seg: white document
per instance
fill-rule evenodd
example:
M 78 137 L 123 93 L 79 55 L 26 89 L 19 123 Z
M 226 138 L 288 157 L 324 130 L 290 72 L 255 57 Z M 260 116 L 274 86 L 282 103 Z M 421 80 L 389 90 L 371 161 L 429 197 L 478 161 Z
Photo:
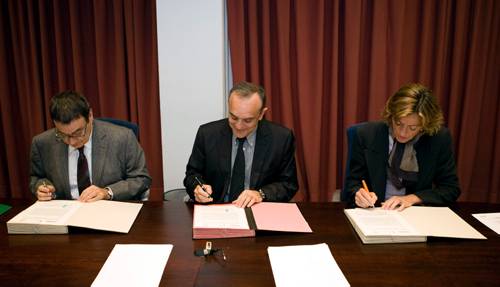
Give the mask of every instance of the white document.
M 97 287 L 100 286 L 118 286 L 122 287 L 131 286 L 139 286 L 143 287 L 152 286 L 158 286 L 162 277 L 164 269 L 172 249 L 174 245 L 168 244 L 116 244 L 91 286 Z
M 86 228 L 109 231 L 128 233 L 138 214 L 143 205 L 139 203 L 133 203 L 102 200 L 86 203 L 74 200 L 54 200 L 50 201 L 38 201 L 18 214 L 13 218 L 7 222 L 8 234 L 61 234 L 68 233 L 68 226 L 72 226 Z
M 244 229 L 249 229 L 248 221 L 246 215 L 244 208 L 240 208 L 232 204 L 221 204 L 219 205 L 216 204 L 212 205 L 195 205 L 195 212 L 193 224 L 193 228 L 199 228 Z
M 500 235 L 500 213 L 496 212 L 498 213 L 488 213 L 472 214 L 475 218 L 488 227 Z
M 413 226 L 422 233 L 428 236 L 473 239 L 487 239 L 485 237 L 471 226 L 459 216 L 447 207 L 435 207 L 414 206 L 407 208 L 401 212 L 402 216 Z
M 364 243 L 382 243 L 415 242 L 425 242 L 427 236 L 472 239 L 486 239 L 486 238 L 451 210 L 447 207 L 434 207 L 412 206 L 400 212 L 395 210 L 384 210 L 380 208 L 368 209 L 345 209 L 344 211 L 349 220 Z
M 69 226 L 73 226 L 101 230 L 128 233 L 142 207 L 142 203 L 136 203 L 102 200 L 88 203 L 82 203 L 79 209 L 68 219 L 67 223 Z
M 45 224 L 63 224 L 80 208 L 81 202 L 77 201 L 55 200 L 43 202 L 39 201 L 34 204 L 15 217 L 17 223 Z
M 387 236 L 422 236 L 422 234 L 418 231 L 403 218 L 399 211 L 393 210 L 386 210 L 379 208 L 369 208 L 365 209 L 357 208 L 355 209 L 347 209 L 346 212 L 350 214 L 355 219 L 357 226 L 361 229 L 365 236 L 376 236 L 380 235 Z
M 350 286 L 347 280 L 340 269 L 331 253 L 327 244 L 323 243 L 322 244 L 312 245 L 287 246 L 279 247 L 268 247 L 268 253 L 270 260 L 276 287 L 289 286 Z

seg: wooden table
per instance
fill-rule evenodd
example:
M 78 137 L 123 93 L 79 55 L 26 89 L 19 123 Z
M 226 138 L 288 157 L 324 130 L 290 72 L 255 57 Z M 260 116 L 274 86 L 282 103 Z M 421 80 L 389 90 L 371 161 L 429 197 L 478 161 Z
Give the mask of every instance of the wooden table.
M 221 256 L 195 257 L 193 251 L 205 245 L 205 240 L 192 240 L 192 205 L 179 202 L 145 202 L 129 234 L 121 234 L 80 229 L 72 229 L 69 235 L 8 235 L 5 222 L 31 204 L 12 201 L 13 209 L 0 216 L 0 286 L 90 286 L 115 244 L 174 244 L 173 248 L 161 281 L 160 286 L 274 286 L 274 281 L 267 253 L 267 246 L 297 245 L 327 243 L 336 261 L 352 286 L 470 286 L 475 285 L 489 286 L 500 285 L 500 236 L 473 218 L 470 213 L 487 212 L 500 212 L 500 205 L 467 203 L 460 203 L 452 208 L 489 240 L 471 240 L 431 238 L 425 243 L 363 245 L 343 213 L 343 205 L 339 203 L 299 203 L 299 207 L 315 233 L 309 234 L 259 232 L 255 238 L 216 239 L 212 241 L 215 248 L 224 248 L 227 260 L 223 260 Z

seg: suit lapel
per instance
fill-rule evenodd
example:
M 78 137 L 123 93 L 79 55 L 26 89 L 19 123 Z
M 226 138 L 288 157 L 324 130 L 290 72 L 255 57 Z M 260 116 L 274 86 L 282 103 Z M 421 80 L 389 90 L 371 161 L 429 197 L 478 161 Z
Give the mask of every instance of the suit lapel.
M 270 134 L 270 130 L 268 126 L 265 121 L 266 120 L 261 120 L 258 125 L 257 130 L 254 153 L 250 178 L 250 189 L 255 189 L 259 187 L 258 184 L 260 177 L 265 157 L 268 153 L 267 152 L 271 145 L 270 142 L 271 139 Z
M 231 173 L 231 163 L 232 141 L 232 132 L 230 128 L 227 119 L 224 128 L 220 131 L 220 135 L 216 141 L 216 146 L 221 147 L 216 149 L 218 152 L 218 158 L 220 159 L 218 162 L 219 166 L 219 170 L 221 170 L 224 176 L 224 185 L 221 196 L 220 201 L 222 201 L 225 194 L 228 191 Z
M 92 138 L 92 185 L 98 185 L 100 184 L 104 168 L 106 151 L 107 151 L 107 146 L 104 144 L 106 135 L 105 133 L 101 131 L 98 121 L 94 121 L 94 128 Z
M 433 166 L 431 160 L 432 157 L 428 155 L 433 154 L 431 148 L 433 147 L 429 143 L 430 139 L 428 135 L 423 135 L 415 145 L 414 147 L 416 152 L 417 160 L 419 168 L 417 184 L 427 182 L 421 179 L 428 178 L 433 171 L 431 168 L 421 168 L 424 167 L 429 167 Z
M 383 125 L 381 129 L 376 129 L 374 135 L 371 135 L 367 138 L 373 139 L 372 142 L 368 143 L 366 148 L 364 151 L 367 162 L 370 180 L 372 184 L 372 188 L 375 193 L 380 197 L 380 195 L 385 195 L 386 183 L 387 172 L 388 148 L 388 131 L 387 126 Z M 380 200 L 384 200 L 381 197 Z
M 57 170 L 59 179 L 54 179 L 54 182 L 62 182 L 62 189 L 64 193 L 66 198 L 71 199 L 71 194 L 69 181 L 68 156 L 68 147 L 65 143 L 54 140 L 55 141 L 54 145 L 56 146 L 56 153 L 55 158 L 58 159 L 56 165 L 53 170 Z M 55 140 L 55 135 L 54 138 Z

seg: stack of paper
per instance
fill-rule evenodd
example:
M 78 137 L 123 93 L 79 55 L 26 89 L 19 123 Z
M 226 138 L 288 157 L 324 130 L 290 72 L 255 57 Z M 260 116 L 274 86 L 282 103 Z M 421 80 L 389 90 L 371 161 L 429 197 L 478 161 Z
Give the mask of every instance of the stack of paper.
M 313 232 L 295 203 L 278 203 L 264 202 L 252 206 L 251 208 L 240 208 L 232 204 L 195 205 L 193 220 L 193 239 L 245 237 L 250 237 L 255 236 L 255 230 L 283 231 L 284 232 Z
M 328 247 L 325 243 L 314 245 L 274 247 L 268 247 L 268 253 L 276 286 L 279 287 L 284 286 L 288 287 L 293 286 L 350 286 L 347 280 L 337 264 Z
M 74 200 L 53 200 L 51 201 L 39 201 L 23 211 L 7 222 L 8 234 L 63 234 L 68 233 L 68 226 L 80 227 L 99 230 L 128 233 L 143 204 L 101 200 L 94 202 L 86 203 Z
M 432 207 L 412 206 L 400 212 L 395 210 L 384 210 L 380 208 L 364 209 L 359 208 L 353 209 L 345 209 L 344 212 L 361 239 L 363 243 L 393 243 L 416 242 L 425 242 L 428 236 L 473 239 L 487 239 L 447 207 Z

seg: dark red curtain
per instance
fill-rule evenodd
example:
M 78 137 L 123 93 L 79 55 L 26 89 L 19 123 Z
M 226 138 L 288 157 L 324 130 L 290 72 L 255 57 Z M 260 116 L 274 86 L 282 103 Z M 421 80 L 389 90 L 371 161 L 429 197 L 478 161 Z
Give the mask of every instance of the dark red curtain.
M 452 133 L 458 168 L 458 174 L 463 192 L 460 201 L 500 202 L 500 1 L 490 0 L 437 1 L 431 0 L 424 1 L 302 0 L 229 0 L 227 4 L 229 36 L 234 81 L 246 80 L 262 84 L 269 95 L 269 119 L 282 123 L 295 131 L 297 138 L 297 156 L 301 188 L 295 200 L 328 201 L 333 190 L 342 188 L 346 156 L 346 128 L 354 123 L 379 119 L 386 99 L 402 85 L 411 82 L 420 82 L 430 87 L 437 96 L 444 111 L 446 123 Z
M 8 0 L 0 3 L 0 80 L 0 198 L 31 198 L 28 188 L 30 143 L 33 136 L 52 126 L 48 109 L 49 100 L 57 92 L 68 89 L 80 91 L 89 99 L 95 117 L 112 117 L 136 122 L 140 128 L 140 142 L 146 153 L 147 165 L 153 180 L 152 199 L 161 200 L 163 188 L 161 150 L 156 22 L 156 0 L 65 1 L 49 0 L 44 1 Z

